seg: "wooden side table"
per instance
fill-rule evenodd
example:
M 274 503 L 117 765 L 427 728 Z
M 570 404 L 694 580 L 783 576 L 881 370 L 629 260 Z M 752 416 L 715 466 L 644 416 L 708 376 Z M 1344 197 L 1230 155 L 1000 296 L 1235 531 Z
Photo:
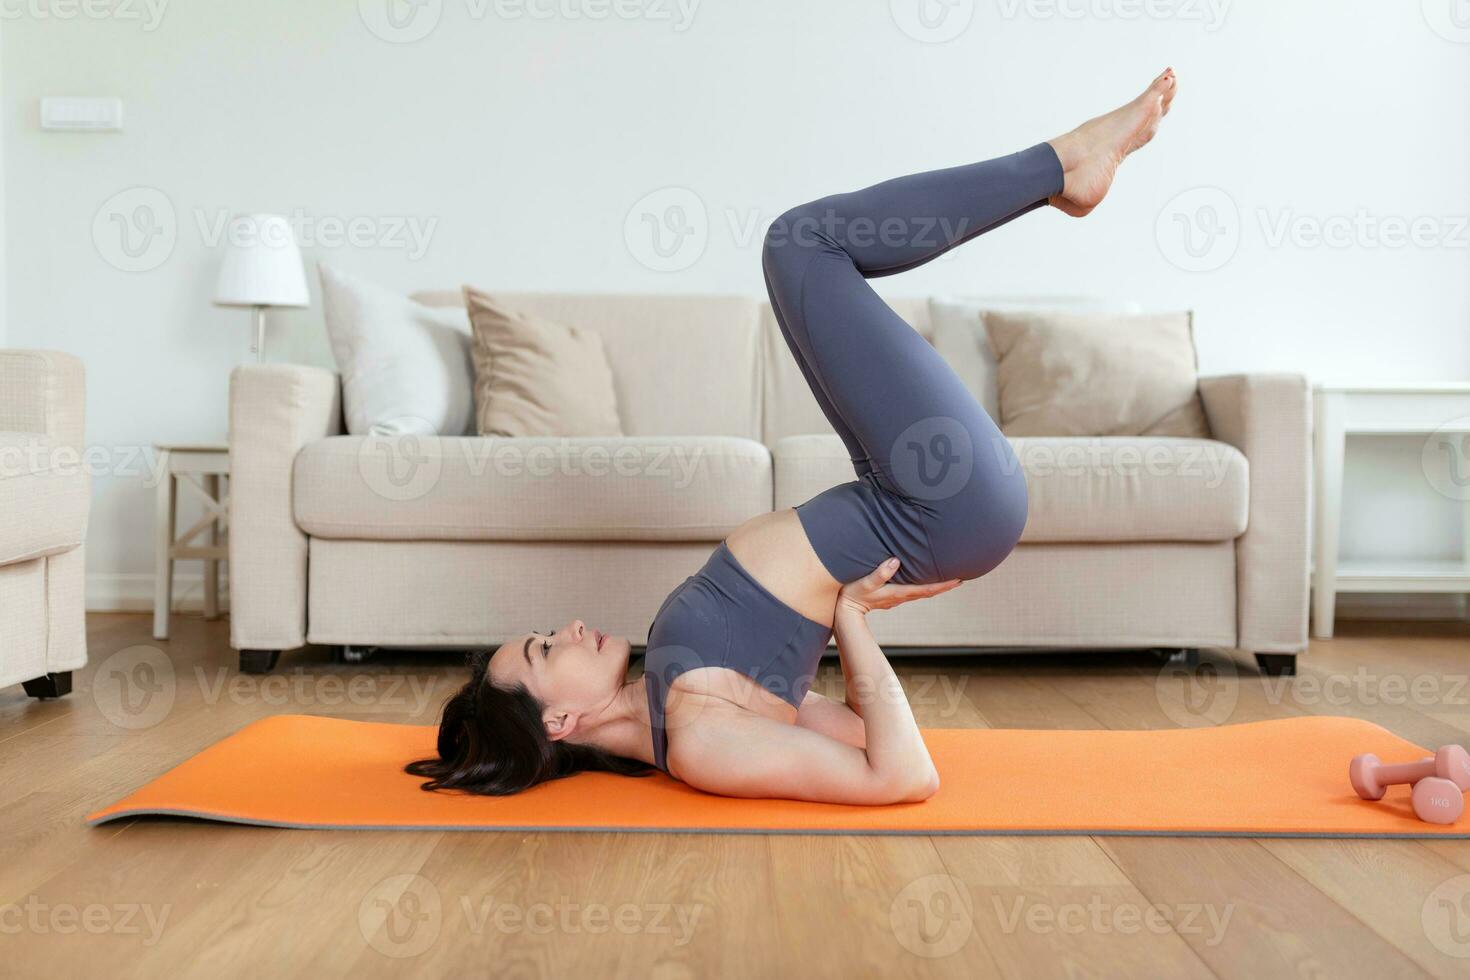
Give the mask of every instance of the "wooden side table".
M 160 478 L 156 491 L 156 565 L 154 638 L 168 639 L 173 587 L 173 563 L 178 560 L 202 560 L 204 564 L 204 611 L 206 620 L 219 617 L 219 566 L 228 556 L 228 495 L 222 489 L 229 473 L 229 450 L 225 444 L 155 444 Z M 177 533 L 177 508 L 180 490 L 186 486 L 204 507 L 204 516 L 181 534 Z M 207 543 L 194 543 L 202 534 L 207 536 Z
M 1333 634 L 1336 595 L 1340 592 L 1470 592 L 1470 383 L 1384 385 L 1320 385 L 1315 388 L 1314 423 L 1316 493 L 1315 512 L 1316 534 L 1315 567 L 1313 582 L 1313 636 L 1329 639 Z M 1465 524 L 1462 558 L 1453 560 L 1361 561 L 1339 562 L 1340 521 L 1346 436 L 1357 434 L 1424 435 L 1425 476 L 1442 456 L 1449 467 L 1448 483 L 1435 489 L 1464 504 Z

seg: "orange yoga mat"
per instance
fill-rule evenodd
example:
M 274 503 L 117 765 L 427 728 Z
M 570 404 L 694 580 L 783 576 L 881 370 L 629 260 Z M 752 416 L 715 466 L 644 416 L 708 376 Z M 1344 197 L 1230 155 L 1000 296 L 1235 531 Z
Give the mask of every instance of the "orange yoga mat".
M 171 815 L 286 828 L 547 831 L 686 831 L 752 833 L 959 834 L 1102 834 L 1354 837 L 1470 837 L 1470 813 L 1450 827 L 1425 824 L 1413 816 L 1406 787 L 1393 787 L 1382 802 L 1360 801 L 1349 786 L 1348 765 L 1354 754 L 1373 752 L 1386 762 L 1417 761 L 1427 751 L 1367 721 L 1334 717 L 1306 717 L 1209 728 L 1149 731 L 933 730 L 924 732 L 943 782 L 940 792 L 924 803 L 876 807 L 723 798 L 702 793 L 661 774 L 640 779 L 586 772 L 506 799 L 426 792 L 401 766 L 434 750 L 435 728 L 284 714 L 253 723 L 87 819 L 94 825 L 132 816 Z

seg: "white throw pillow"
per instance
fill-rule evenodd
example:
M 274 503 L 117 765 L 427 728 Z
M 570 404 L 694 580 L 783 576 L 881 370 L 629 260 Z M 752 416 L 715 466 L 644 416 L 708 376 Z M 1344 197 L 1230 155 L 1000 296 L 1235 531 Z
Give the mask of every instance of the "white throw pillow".
M 995 420 L 1000 418 L 996 363 L 988 342 L 983 320 L 986 312 L 1018 313 L 1060 312 L 1126 314 L 1139 313 L 1138 303 L 1109 301 L 1077 296 L 999 296 L 994 298 L 936 297 L 929 300 L 933 345 L 953 368 L 976 399 Z
M 401 294 L 322 264 L 319 268 L 326 325 L 333 354 L 342 377 L 344 411 L 348 433 L 356 435 L 385 435 L 408 434 L 459 436 L 473 433 L 474 415 L 470 325 L 466 309 L 428 307 Z

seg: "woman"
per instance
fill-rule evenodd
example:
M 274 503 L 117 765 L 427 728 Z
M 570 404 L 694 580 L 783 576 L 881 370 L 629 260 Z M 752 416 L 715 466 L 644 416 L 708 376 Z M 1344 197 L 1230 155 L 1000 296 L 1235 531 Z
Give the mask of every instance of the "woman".
M 1080 218 L 1101 202 L 1122 159 L 1151 139 L 1177 88 L 1168 69 L 1139 98 L 1052 141 L 992 161 L 900 178 L 795 208 L 773 223 L 762 251 L 766 283 L 783 335 L 811 389 L 851 456 L 858 478 L 792 508 L 753 518 L 728 535 L 701 570 L 667 596 L 650 627 L 643 677 L 626 682 L 630 643 L 574 621 L 553 632 L 524 634 L 476 661 L 472 680 L 446 703 L 438 740 L 439 758 L 414 762 L 407 771 L 430 779 L 424 787 L 503 795 L 589 768 L 636 776 L 657 767 L 696 788 L 717 794 L 873 805 L 925 800 L 938 789 L 938 777 L 897 679 L 867 626 L 867 613 L 945 592 L 996 567 L 1014 547 L 1026 520 L 1026 486 L 1008 442 L 940 356 L 872 291 L 864 280 L 907 270 L 1045 203 Z M 845 704 L 809 692 L 817 662 L 835 634 L 846 685 Z

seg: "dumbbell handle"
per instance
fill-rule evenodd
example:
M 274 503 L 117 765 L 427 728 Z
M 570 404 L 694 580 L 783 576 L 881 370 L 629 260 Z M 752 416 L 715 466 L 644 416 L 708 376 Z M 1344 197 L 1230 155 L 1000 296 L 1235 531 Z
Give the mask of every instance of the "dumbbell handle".
M 1380 765 L 1375 769 L 1374 779 L 1381 786 L 1415 783 L 1422 779 L 1436 775 L 1436 760 L 1432 757 L 1416 762 L 1390 765 Z

